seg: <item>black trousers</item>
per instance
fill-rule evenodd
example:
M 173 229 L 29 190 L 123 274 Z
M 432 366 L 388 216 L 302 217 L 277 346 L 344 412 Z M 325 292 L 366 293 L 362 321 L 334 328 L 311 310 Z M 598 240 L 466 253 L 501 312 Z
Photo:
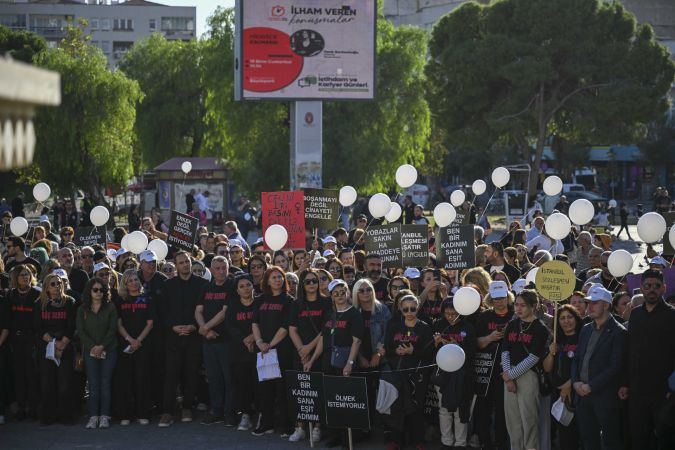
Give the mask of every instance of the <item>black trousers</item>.
M 14 377 L 14 387 L 16 400 L 18 404 L 19 410 L 27 410 L 36 411 L 39 400 L 39 388 L 37 367 L 35 357 L 35 345 L 33 334 L 22 334 L 14 334 L 10 336 L 11 354 L 11 360 Z
M 185 374 L 182 390 L 183 398 L 182 409 L 191 409 L 196 395 L 199 372 L 201 365 L 201 342 L 199 336 L 194 333 L 188 336 L 179 336 L 173 332 L 166 335 L 165 359 L 166 364 L 163 405 L 163 413 L 173 414 L 176 397 L 176 392 L 183 373 Z
M 234 406 L 236 411 L 245 414 L 252 415 L 255 409 L 257 386 L 257 373 L 255 361 L 235 361 L 232 366 L 233 371 L 234 397 Z
M 151 361 L 150 356 L 152 352 L 149 347 L 142 346 L 132 354 L 123 353 L 124 344 L 120 346 L 113 381 L 113 389 L 117 416 L 121 419 L 130 419 L 134 417 L 138 419 L 149 419 L 152 404 L 151 395 Z
M 648 450 L 666 448 L 657 441 L 657 437 L 655 431 L 658 421 L 658 416 L 666 402 L 665 395 L 649 396 L 631 394 L 628 400 L 629 421 L 630 425 L 631 448 L 634 450 Z
M 74 370 L 74 352 L 71 345 L 65 348 L 59 366 L 44 357 L 46 346 L 45 342 L 38 345 L 39 365 L 39 374 L 42 397 L 42 418 L 43 423 L 52 423 L 58 420 L 67 423 L 73 420 L 72 414 L 74 402 L 73 392 Z
M 389 437 L 390 441 L 399 445 L 403 445 L 403 435 L 405 431 L 409 432 L 412 445 L 424 444 L 425 423 L 424 420 L 424 409 L 429 377 L 427 371 L 421 371 L 417 372 L 402 372 L 403 381 L 398 398 L 391 407 L 391 415 L 385 420 L 391 432 Z
M 165 331 L 160 325 L 156 323 L 149 335 L 147 340 L 150 348 L 149 356 L 150 360 L 150 377 L 152 381 L 150 388 L 151 404 L 156 406 L 158 411 L 163 411 L 162 405 L 164 397 L 165 373 L 166 363 L 165 358 L 166 352 Z
M 261 423 L 262 428 L 274 428 L 275 408 L 279 407 L 280 417 L 278 425 L 280 429 L 284 430 L 292 428 L 292 422 L 289 418 L 287 400 L 286 385 L 283 378 L 258 382 L 258 392 L 260 396 L 261 414 L 262 412 Z
M 508 450 L 510 447 L 510 442 L 505 422 L 503 382 L 497 377 L 492 379 L 486 397 L 478 397 L 476 407 L 476 418 L 479 438 L 484 450 L 491 450 L 496 448 L 500 450 Z M 494 442 L 491 432 L 491 424 L 494 416 Z
M 9 344 L 6 342 L 0 346 L 0 416 L 4 415 L 4 413 L 9 401 L 9 352 Z

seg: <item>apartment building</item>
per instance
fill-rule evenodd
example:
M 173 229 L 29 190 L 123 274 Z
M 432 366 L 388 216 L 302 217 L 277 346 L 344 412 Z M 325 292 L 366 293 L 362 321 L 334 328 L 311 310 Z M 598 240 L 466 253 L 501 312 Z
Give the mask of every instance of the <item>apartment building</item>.
M 64 36 L 66 25 L 70 22 L 76 23 L 79 18 L 86 19 L 88 23 L 88 31 L 92 37 L 92 44 L 100 47 L 108 59 L 110 68 L 116 67 L 125 53 L 136 42 L 156 32 L 162 33 L 168 39 L 190 40 L 196 37 L 196 6 L 179 7 L 169 6 L 144 0 L 0 0 L 0 25 L 15 29 L 25 29 L 36 33 L 45 38 L 50 46 L 56 46 Z

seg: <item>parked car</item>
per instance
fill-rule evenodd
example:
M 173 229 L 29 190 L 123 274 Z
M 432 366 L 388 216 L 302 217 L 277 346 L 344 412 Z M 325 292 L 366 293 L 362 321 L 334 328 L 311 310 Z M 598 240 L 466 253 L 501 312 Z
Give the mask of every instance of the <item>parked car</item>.
M 593 192 L 587 191 L 572 191 L 564 194 L 566 197 L 569 203 L 571 203 L 578 199 L 585 199 L 590 201 L 593 205 L 595 209 L 596 213 L 603 207 L 607 207 L 608 203 L 608 199 Z

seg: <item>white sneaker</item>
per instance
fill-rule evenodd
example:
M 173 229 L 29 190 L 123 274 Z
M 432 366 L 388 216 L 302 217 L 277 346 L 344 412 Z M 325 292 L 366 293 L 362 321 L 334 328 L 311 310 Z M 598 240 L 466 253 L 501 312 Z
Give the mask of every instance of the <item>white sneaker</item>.
M 296 427 L 294 432 L 289 436 L 289 442 L 298 442 L 306 438 L 306 432 L 300 427 Z
M 141 425 L 145 425 L 144 426 L 149 424 L 149 419 L 138 419 L 138 423 Z
M 252 428 L 252 424 L 250 418 L 248 414 L 242 414 L 240 422 L 237 428 L 238 431 L 247 431 L 251 429 Z
M 130 421 L 129 419 L 124 419 L 120 421 L 120 425 L 123 426 L 129 426 L 131 422 Z
M 88 421 L 85 427 L 87 429 L 96 429 L 98 425 L 98 420 L 99 420 L 98 416 L 91 416 Z
M 312 442 L 315 443 L 320 442 L 322 437 L 320 428 L 315 426 L 312 430 Z
M 205 403 L 198 403 L 196 407 L 196 410 L 202 412 L 208 411 L 209 408 L 208 407 Z
M 101 416 L 99 419 L 99 428 L 109 428 L 110 425 L 109 420 L 110 422 L 110 417 L 106 416 Z

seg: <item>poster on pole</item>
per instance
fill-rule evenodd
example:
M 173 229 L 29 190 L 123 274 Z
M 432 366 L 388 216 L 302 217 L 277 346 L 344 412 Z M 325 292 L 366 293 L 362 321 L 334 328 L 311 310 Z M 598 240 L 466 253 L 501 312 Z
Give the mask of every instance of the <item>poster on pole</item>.
M 105 225 L 99 227 L 87 226 L 81 226 L 75 229 L 74 243 L 79 247 L 90 246 L 97 244 L 102 245 L 105 249 L 107 240 L 107 230 Z
M 442 267 L 448 269 L 460 270 L 475 267 L 475 261 L 474 230 L 474 225 L 463 225 L 459 226 L 452 226 L 439 229 L 436 242 L 437 263 Z
M 238 0 L 235 6 L 237 14 L 237 42 L 235 54 L 237 70 L 235 99 L 316 100 L 353 99 L 372 100 L 375 94 L 375 51 L 377 8 L 377 0 Z
M 381 258 L 383 268 L 402 267 L 401 230 L 401 224 L 387 224 L 389 225 L 372 226 L 368 228 L 366 232 L 365 243 L 366 253 L 377 253 Z
M 339 190 L 324 189 L 304 188 L 304 203 L 305 227 L 312 230 L 316 228 L 331 230 L 335 229 L 337 225 L 340 206 L 339 201 Z
M 305 248 L 306 244 L 305 240 L 304 199 L 303 191 L 282 191 L 278 192 L 261 192 L 262 224 L 263 233 L 271 225 L 278 224 L 284 227 L 288 234 L 288 239 L 285 247 L 293 249 Z
M 402 267 L 423 267 L 427 266 L 429 259 L 428 228 L 427 225 L 416 225 L 412 224 L 408 225 L 405 224 L 401 226 Z
M 323 421 L 325 417 L 324 404 L 323 374 L 318 372 L 285 371 L 285 377 L 287 388 L 289 411 L 294 420 L 301 421 L 315 422 L 319 423 Z
M 324 388 L 326 403 L 326 420 L 328 427 L 335 428 L 350 428 L 366 430 L 370 428 L 370 422 L 368 404 L 366 378 L 360 377 L 324 376 Z
M 480 351 L 475 354 L 473 369 L 476 376 L 475 387 L 475 393 L 479 396 L 483 397 L 487 395 L 493 370 L 495 365 L 497 353 L 488 351 Z
M 195 242 L 197 231 L 199 223 L 199 219 L 179 212 L 173 209 L 171 212 L 168 235 L 167 244 L 186 251 L 191 252 Z

